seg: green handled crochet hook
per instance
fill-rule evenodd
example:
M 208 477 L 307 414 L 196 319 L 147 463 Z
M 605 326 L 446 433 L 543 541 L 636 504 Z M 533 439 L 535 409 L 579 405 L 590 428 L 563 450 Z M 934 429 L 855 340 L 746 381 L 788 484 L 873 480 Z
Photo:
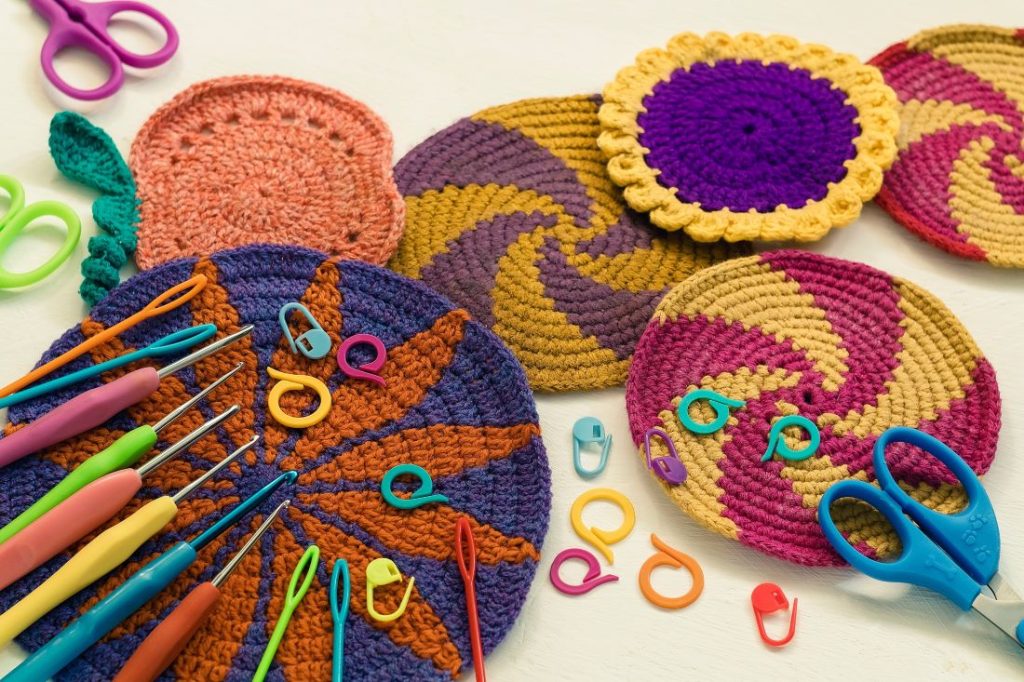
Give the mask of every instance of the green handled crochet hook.
M 252 682 L 263 682 L 272 663 L 294 611 L 302 600 L 310 587 L 317 570 L 319 563 L 320 549 L 315 545 L 310 545 L 301 558 L 292 574 L 284 607 L 254 676 Z M 302 584 L 298 585 L 301 576 Z

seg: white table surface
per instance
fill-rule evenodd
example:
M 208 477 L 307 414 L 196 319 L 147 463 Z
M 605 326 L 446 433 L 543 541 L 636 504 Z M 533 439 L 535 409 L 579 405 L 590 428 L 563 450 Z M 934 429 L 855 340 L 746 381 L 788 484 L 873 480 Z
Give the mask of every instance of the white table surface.
M 492 680 L 829 679 L 1006 679 L 1024 674 L 1024 652 L 979 616 L 961 613 L 936 594 L 872 581 L 846 570 L 817 570 L 788 565 L 703 530 L 669 503 L 642 468 L 630 445 L 622 389 L 539 397 L 538 406 L 553 473 L 554 504 L 538 576 L 518 622 L 486 664 Z M 663 45 L 677 31 L 781 32 L 866 58 L 921 29 L 958 21 L 1024 27 L 1024 5 L 1018 0 L 860 0 L 840 3 L 809 0 L 722 2 L 641 1 L 416 3 L 240 0 L 151 0 L 173 18 L 183 38 L 180 53 L 159 73 L 144 79 L 131 77 L 119 95 L 101 105 L 81 108 L 126 151 L 138 128 L 154 109 L 193 82 L 216 76 L 253 73 L 290 75 L 333 86 L 367 103 L 384 117 L 394 131 L 396 159 L 427 135 L 481 108 L 528 97 L 596 92 L 642 48 Z M 1003 574 L 1024 587 L 1024 410 L 1024 365 L 1020 357 L 1024 326 L 1024 274 L 958 260 L 911 236 L 872 205 L 857 223 L 827 236 L 814 250 L 868 263 L 911 280 L 937 294 L 961 318 L 997 371 L 1003 398 L 1003 426 L 997 458 L 985 482 L 998 512 L 1004 541 Z M 50 116 L 69 103 L 56 101 L 40 74 L 37 54 L 47 28 L 22 0 L 0 1 L 0 121 L 0 171 L 21 178 L 31 199 L 61 198 L 89 217 L 92 193 L 61 178 L 45 149 Z M 563 547 L 580 544 L 569 525 L 568 508 L 579 493 L 594 484 L 619 488 L 635 502 L 638 520 L 633 534 L 615 548 L 619 583 L 575 599 L 556 592 L 546 578 L 552 556 Z M 76 262 L 42 285 L 19 293 L 0 292 L 0 378 L 4 382 L 26 371 L 50 342 L 87 313 L 76 292 L 80 278 Z M 687 610 L 660 611 L 641 598 L 634 576 L 652 550 L 648 537 L 652 531 L 701 562 L 707 582 L 702 598 Z M 788 648 L 772 651 L 759 642 L 749 604 L 750 590 L 761 581 L 775 581 L 800 602 L 797 636 Z M 571 423 L 584 414 L 602 419 L 616 440 L 608 470 L 593 484 L 578 479 L 571 466 Z M 654 583 L 666 594 L 687 590 L 686 576 L 659 570 Z M 13 646 L 0 652 L 0 671 L 7 671 L 23 655 Z M 98 228 L 87 218 L 76 261 L 84 257 L 86 240 Z M 616 523 L 611 507 L 592 511 L 595 522 Z M 23 256 L 41 245 L 20 246 Z

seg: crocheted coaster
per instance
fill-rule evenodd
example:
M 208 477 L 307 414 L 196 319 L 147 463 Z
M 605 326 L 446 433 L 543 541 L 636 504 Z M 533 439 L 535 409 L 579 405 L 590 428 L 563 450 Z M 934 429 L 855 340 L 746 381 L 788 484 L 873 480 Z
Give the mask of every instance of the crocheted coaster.
M 676 504 L 705 527 L 771 555 L 806 565 L 842 564 L 822 534 L 815 513 L 822 494 L 834 482 L 848 478 L 873 481 L 872 450 L 876 438 L 893 425 L 913 426 L 944 440 L 980 474 L 987 470 L 994 456 L 1000 423 L 1000 398 L 993 369 L 962 325 L 942 303 L 914 284 L 860 264 L 800 251 L 777 251 L 732 261 L 701 271 L 664 297 L 638 344 L 627 386 L 627 406 L 633 441 L 642 450 L 645 430 L 658 425 L 670 436 L 689 474 L 684 484 L 664 489 Z M 894 475 L 914 497 L 930 507 L 953 511 L 966 502 L 962 490 L 938 461 L 904 445 L 891 447 L 887 460 Z M 875 511 L 851 504 L 832 507 L 838 525 L 865 554 L 886 558 L 898 552 L 898 537 Z M 682 397 L 701 387 L 747 404 L 732 411 L 725 428 L 715 434 L 697 435 L 684 429 L 675 413 Z M 762 463 L 772 425 L 783 416 L 798 414 L 816 422 L 821 440 L 816 455 L 800 462 L 775 457 Z M 706 402 L 691 404 L 690 415 L 697 422 L 710 423 L 716 415 Z M 805 434 L 782 432 L 791 450 L 803 450 Z M 653 438 L 652 456 L 667 455 L 668 449 L 660 439 Z
M 472 661 L 463 587 L 453 550 L 456 517 L 469 515 L 478 549 L 476 584 L 484 648 L 490 652 L 507 633 L 522 606 L 535 571 L 550 511 L 550 476 L 532 397 L 519 364 L 490 331 L 423 285 L 362 262 L 326 260 L 321 253 L 292 247 L 256 246 L 217 253 L 210 258 L 175 261 L 136 276 L 111 293 L 82 325 L 69 330 L 43 357 L 50 358 L 131 313 L 164 289 L 199 272 L 210 280 L 198 298 L 171 313 L 138 326 L 65 370 L 105 359 L 192 324 L 215 322 L 223 336 L 249 322 L 257 326 L 250 337 L 163 381 L 158 392 L 99 429 L 0 470 L 0 524 L 8 520 L 73 467 L 133 426 L 152 422 L 240 361 L 247 367 L 160 436 L 171 443 L 235 401 L 243 410 L 218 431 L 146 479 L 142 499 L 175 491 L 256 433 L 263 437 L 240 467 L 235 464 L 184 502 L 169 529 L 145 544 L 127 564 L 59 607 L 18 639 L 31 651 L 41 646 L 72 618 L 173 542 L 191 537 L 284 470 L 298 470 L 298 481 L 203 551 L 191 570 L 62 673 L 61 680 L 110 679 L 154 626 L 198 582 L 211 579 L 274 505 L 287 495 L 294 503 L 224 585 L 217 610 L 169 671 L 180 680 L 250 679 L 280 612 L 291 572 L 306 546 L 316 542 L 324 557 L 311 590 L 294 615 L 269 679 L 330 679 L 332 634 L 327 591 L 334 558 L 345 557 L 351 566 L 352 588 L 345 647 L 347 680 L 451 680 Z M 329 333 L 336 349 L 341 338 L 364 331 L 380 337 L 388 349 L 384 386 L 344 377 L 332 355 L 315 362 L 291 352 L 278 327 L 277 310 L 288 301 L 302 301 Z M 283 428 L 267 416 L 268 367 L 322 378 L 333 393 L 333 409 L 322 423 L 301 431 Z M 366 614 L 365 567 L 380 555 L 394 559 L 403 575 L 417 578 L 406 614 L 393 623 L 377 623 Z M 451 503 L 402 512 L 385 504 L 378 489 L 384 472 L 405 461 L 428 469 L 436 487 Z M 65 555 L 0 593 L 0 610 L 6 609 L 62 563 Z M 52 396 L 13 407 L 10 416 L 15 425 L 34 419 L 60 400 Z M 281 406 L 294 415 L 311 409 L 316 399 L 302 392 L 286 394 Z M 383 613 L 394 611 L 403 590 L 378 589 L 377 608 Z M 104 376 L 107 381 L 136 367 L 130 366 Z
M 877 201 L 900 223 L 924 239 L 956 255 L 1005 267 L 1024 267 L 1024 30 L 988 26 L 952 25 L 922 32 L 889 48 L 871 60 L 899 96 L 901 127 L 897 138 L 898 158 L 887 175 Z
M 863 202 L 875 196 L 895 152 L 894 137 L 898 127 L 894 95 L 875 68 L 863 65 L 851 55 L 838 54 L 821 45 L 802 44 L 789 36 L 711 33 L 703 37 L 686 32 L 673 38 L 665 49 L 645 50 L 606 87 L 600 117 L 603 130 L 598 142 L 607 155 L 611 179 L 626 188 L 624 194 L 631 208 L 649 213 L 654 224 L 668 230 L 683 229 L 697 240 L 818 240 L 834 227 L 848 224 L 859 216 Z
M 136 262 L 142 270 L 178 257 L 208 255 L 220 249 L 257 243 L 294 244 L 314 248 L 333 255 L 382 264 L 392 255 L 401 233 L 405 208 L 391 174 L 392 136 L 385 123 L 365 105 L 337 91 L 312 83 L 279 77 L 245 76 L 211 80 L 191 86 L 153 114 L 141 129 L 132 146 L 129 164 L 134 178 L 121 170 L 125 163 L 107 136 L 80 117 L 73 125 L 60 113 L 51 127 L 50 150 L 60 171 L 99 190 L 105 195 L 96 202 L 96 212 L 117 185 L 116 197 L 124 196 L 126 186 L 139 199 L 124 205 L 111 222 L 96 215 L 97 223 L 114 238 L 89 244 L 93 259 L 105 262 L 84 267 L 83 297 L 92 305 L 118 283 L 118 270 L 135 248 L 134 233 L 138 227 Z
M 746 253 L 745 247 L 699 245 L 682 235 L 666 235 L 626 208 L 619 193 L 607 176 L 603 157 L 597 146 L 599 97 L 592 96 L 525 100 L 484 110 L 441 131 L 410 151 L 395 167 L 395 176 L 407 208 L 405 235 L 389 267 L 422 280 L 464 307 L 501 337 L 523 363 L 533 389 L 556 391 L 599 388 L 624 383 L 635 342 L 659 299 L 671 286 L 698 270 L 728 257 Z

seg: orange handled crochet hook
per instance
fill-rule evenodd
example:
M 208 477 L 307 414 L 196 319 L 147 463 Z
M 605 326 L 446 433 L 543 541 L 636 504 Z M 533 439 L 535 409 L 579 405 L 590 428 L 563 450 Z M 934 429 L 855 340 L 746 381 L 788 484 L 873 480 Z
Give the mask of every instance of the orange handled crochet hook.
M 212 612 L 221 595 L 219 588 L 274 521 L 290 504 L 290 500 L 285 500 L 263 522 L 235 555 L 211 581 L 202 583 L 190 592 L 168 616 L 152 631 L 126 663 L 112 682 L 146 682 L 157 679 L 166 668 L 170 666 Z
M 186 303 L 200 293 L 207 284 L 206 276 L 200 274 L 170 288 L 156 297 L 141 310 L 118 323 L 87 339 L 82 343 L 54 359 L 33 370 L 21 378 L 0 389 L 0 397 L 4 397 L 20 390 L 123 332 L 148 319 L 171 311 Z
M 486 674 L 484 664 L 484 656 L 480 631 L 477 600 L 475 590 L 475 575 L 477 551 L 469 520 L 466 516 L 460 516 L 456 523 L 455 548 L 459 569 L 464 584 L 473 658 L 473 664 L 477 682 L 486 682 Z M 466 553 L 468 548 L 468 558 Z

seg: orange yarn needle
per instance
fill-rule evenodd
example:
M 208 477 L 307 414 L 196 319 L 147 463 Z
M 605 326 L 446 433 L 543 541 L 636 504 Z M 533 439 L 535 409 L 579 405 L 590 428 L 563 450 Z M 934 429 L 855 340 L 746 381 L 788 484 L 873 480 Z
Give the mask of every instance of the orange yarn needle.
M 167 290 L 155 298 L 140 311 L 90 338 L 56 358 L 33 370 L 19 379 L 0 389 L 0 397 L 5 397 L 31 384 L 123 332 L 146 320 L 174 310 L 195 297 L 208 283 L 205 275 L 199 274 Z

